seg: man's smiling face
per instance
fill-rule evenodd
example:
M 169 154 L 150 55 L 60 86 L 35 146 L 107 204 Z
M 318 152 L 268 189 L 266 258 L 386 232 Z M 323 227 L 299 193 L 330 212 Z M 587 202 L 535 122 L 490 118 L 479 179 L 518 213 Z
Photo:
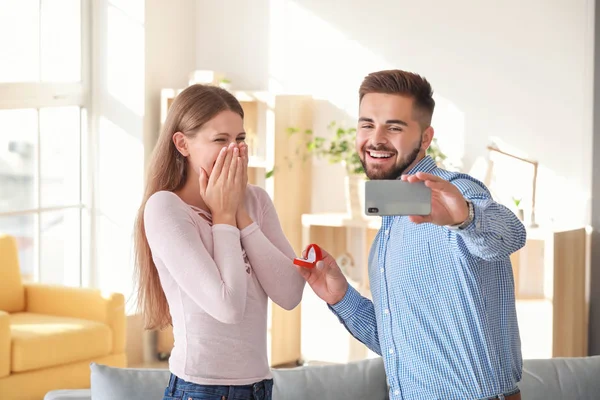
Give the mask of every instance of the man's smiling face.
M 396 179 L 406 172 L 425 156 L 425 152 L 433 137 L 433 129 L 428 126 L 425 130 L 416 118 L 419 113 L 414 110 L 414 103 L 411 97 L 392 94 L 374 93 L 368 93 L 362 99 L 359 109 L 359 119 L 355 146 L 366 173 L 368 179 Z

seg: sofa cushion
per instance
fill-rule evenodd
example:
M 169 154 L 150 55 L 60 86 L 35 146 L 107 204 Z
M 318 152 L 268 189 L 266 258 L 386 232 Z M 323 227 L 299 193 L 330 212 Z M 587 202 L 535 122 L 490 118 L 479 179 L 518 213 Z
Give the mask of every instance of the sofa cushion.
M 91 363 L 91 392 L 93 400 L 113 400 L 117 399 L 138 400 L 162 400 L 165 389 L 168 385 L 170 374 L 169 370 L 165 369 L 146 369 L 124 368 L 115 368 L 94 363 Z
M 519 385 L 523 399 L 530 400 L 566 399 L 588 400 L 598 399 L 600 395 L 600 355 L 591 357 L 571 358 L 560 358 L 533 360 L 524 360 L 523 377 Z
M 0 310 L 5 311 L 10 313 L 23 311 L 25 308 L 25 292 L 21 276 L 18 257 L 18 250 L 16 240 L 13 236 L 0 233 L 0 274 L 2 277 L 0 280 Z
M 336 365 L 312 366 L 289 369 L 273 369 L 274 388 L 273 395 L 273 400 L 304 400 L 309 399 L 348 400 L 382 400 L 387 399 L 388 388 L 383 363 L 379 358 Z M 116 399 L 141 400 L 162 400 L 164 391 L 168 384 L 170 372 L 164 369 L 152 369 L 114 368 L 91 363 L 91 392 L 93 400 L 112 400 Z
M 318 365 L 288 369 L 279 369 L 273 370 L 274 382 L 274 389 L 273 398 L 279 400 L 323 399 L 338 400 L 349 400 L 358 399 L 381 400 L 388 399 L 388 388 L 384 366 L 382 359 L 378 358 L 369 359 L 342 364 L 330 365 Z
M 112 348 L 112 333 L 108 326 L 98 322 L 79 319 L 44 315 L 31 313 L 16 313 L 10 315 L 11 336 L 12 344 L 11 367 L 12 372 L 21 372 L 85 360 L 95 357 L 108 355 Z

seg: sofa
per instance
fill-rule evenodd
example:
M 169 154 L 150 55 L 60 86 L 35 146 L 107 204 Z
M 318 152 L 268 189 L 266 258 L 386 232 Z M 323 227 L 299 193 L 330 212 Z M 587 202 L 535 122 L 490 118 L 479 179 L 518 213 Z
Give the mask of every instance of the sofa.
M 41 400 L 48 391 L 61 388 L 90 388 L 90 362 L 119 367 L 126 367 L 125 342 L 126 336 L 124 298 L 122 294 L 104 294 L 96 290 L 27 283 L 22 282 L 15 237 L 0 233 L 0 399 L 23 400 Z
M 345 364 L 333 365 L 305 366 L 289 369 L 273 369 L 274 383 L 273 400 L 305 400 L 309 399 L 330 400 L 381 400 L 388 399 L 388 391 L 382 358 L 374 358 Z M 559 358 L 540 360 L 525 360 L 523 376 L 520 386 L 523 400 L 593 400 L 600 398 L 600 356 L 576 358 Z M 91 389 L 54 391 L 47 394 L 43 400 L 162 400 L 162 395 L 169 378 L 169 371 L 164 369 L 123 369 L 91 364 Z

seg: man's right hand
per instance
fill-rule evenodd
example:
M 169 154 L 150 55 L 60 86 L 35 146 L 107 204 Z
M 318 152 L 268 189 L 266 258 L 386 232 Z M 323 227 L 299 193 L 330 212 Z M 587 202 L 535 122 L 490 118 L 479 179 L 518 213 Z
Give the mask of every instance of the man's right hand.
M 323 258 L 320 262 L 319 260 L 314 268 L 307 268 L 296 266 L 299 272 L 317 295 L 319 297 L 330 305 L 335 304 L 342 300 L 348 288 L 348 282 L 335 260 L 329 253 L 321 249 Z M 306 253 L 306 248 L 303 253 L 303 258 Z

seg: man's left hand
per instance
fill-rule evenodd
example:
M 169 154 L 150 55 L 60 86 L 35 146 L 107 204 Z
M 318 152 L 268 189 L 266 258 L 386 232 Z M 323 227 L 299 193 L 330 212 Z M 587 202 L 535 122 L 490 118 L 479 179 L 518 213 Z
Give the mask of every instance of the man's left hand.
M 403 175 L 401 179 L 412 183 L 422 181 L 425 185 L 431 189 L 431 213 L 426 216 L 409 216 L 410 220 L 415 223 L 423 223 L 427 222 L 442 226 L 451 225 L 457 225 L 462 223 L 468 218 L 469 212 L 468 205 L 465 199 L 456 186 L 445 180 L 437 176 L 428 173 L 418 172 L 413 175 Z

